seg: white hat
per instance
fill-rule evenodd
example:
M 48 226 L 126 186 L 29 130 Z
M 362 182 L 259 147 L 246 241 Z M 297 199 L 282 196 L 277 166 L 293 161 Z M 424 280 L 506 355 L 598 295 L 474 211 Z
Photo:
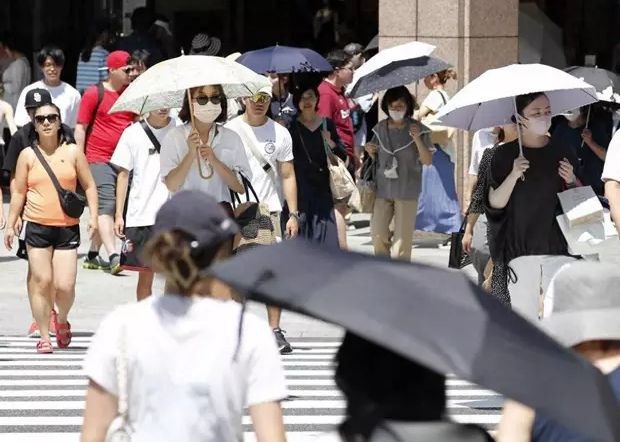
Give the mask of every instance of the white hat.
M 594 262 L 579 261 L 565 266 L 555 275 L 549 289 L 553 294 L 553 310 L 551 315 L 543 320 L 541 325 L 550 335 L 566 346 L 571 347 L 583 342 L 594 340 L 620 340 L 620 272 L 617 264 Z

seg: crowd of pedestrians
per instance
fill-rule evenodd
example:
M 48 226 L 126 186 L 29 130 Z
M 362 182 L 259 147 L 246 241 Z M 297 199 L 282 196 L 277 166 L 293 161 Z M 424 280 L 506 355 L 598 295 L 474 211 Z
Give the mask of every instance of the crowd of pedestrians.
M 44 46 L 35 57 L 44 78 L 31 84 L 28 61 L 7 36 L 0 37 L 0 53 L 11 60 L 2 77 L 0 120 L 11 136 L 1 166 L 9 175 L 10 213 L 0 213 L 5 246 L 28 261 L 27 291 L 33 318 L 27 334 L 38 339 L 36 351 L 43 354 L 61 348 L 71 345 L 70 311 L 75 297 L 81 209 L 88 207 L 89 250 L 81 267 L 115 274 L 137 270 L 136 304 L 120 307 L 105 319 L 94 339 L 85 367 L 89 380 L 83 431 L 84 441 L 101 441 L 121 416 L 124 420 L 119 431 L 133 431 L 137 440 L 239 440 L 244 406 L 249 409 L 258 441 L 280 441 L 285 439 L 279 402 L 287 396 L 279 355 L 294 351 L 281 327 L 281 307 L 267 306 L 267 323 L 245 313 L 233 290 L 208 276 L 209 266 L 242 251 L 237 238 L 256 238 L 260 231 L 270 231 L 276 243 L 298 236 L 333 249 L 347 249 L 347 221 L 356 207 L 352 198 L 335 198 L 330 175 L 336 161 L 354 178 L 370 171 L 376 195 L 370 211 L 372 244 L 376 255 L 411 262 L 414 230 L 453 233 L 463 226 L 462 246 L 479 273 L 478 284 L 495 298 L 531 322 L 550 324 L 550 334 L 601 367 L 618 393 L 618 331 L 609 315 L 597 316 L 601 309 L 618 314 L 617 266 L 576 262 L 558 222 L 558 192 L 589 185 L 608 207 L 620 233 L 620 134 L 612 135 L 608 111 L 596 106 L 571 110 L 553 120 L 550 99 L 544 91 L 516 96 L 513 122 L 475 132 L 463 216 L 455 185 L 456 130 L 436 123 L 437 115 L 450 100 L 444 86 L 457 75 L 451 68 L 424 77 L 427 94 L 421 104 L 405 85 L 389 88 L 383 93 L 352 99 L 347 89 L 368 55 L 359 43 L 324 52 L 332 70 L 323 76 L 269 72 L 270 84 L 239 98 L 227 96 L 224 84 L 206 84 L 188 89 L 180 107 L 156 109 L 142 114 L 110 111 L 130 84 L 157 62 L 175 56 L 168 23 L 138 8 L 131 17 L 132 32 L 108 52 L 111 34 L 105 23 L 94 26 L 80 55 L 75 88 L 60 79 L 66 59 L 61 47 Z M 490 440 L 484 431 L 441 422 L 446 408 L 445 377 L 349 332 L 337 356 L 337 383 L 347 397 L 347 418 L 332 440 L 388 440 L 397 433 L 414 440 L 420 429 L 411 423 L 429 422 L 433 440 Z M 520 404 L 507 404 L 498 440 L 557 440 L 567 429 Z M 326 1 L 315 18 L 315 35 L 324 46 L 333 39 L 338 17 Z M 221 40 L 200 32 L 192 41 L 190 54 L 218 55 Z M 240 218 L 241 200 L 255 199 L 257 226 Z M 582 330 L 596 331 L 578 336 L 559 318 L 563 315 L 584 323 Z M 166 276 L 165 296 L 152 296 L 155 273 Z M 383 115 L 376 123 L 369 110 L 378 105 Z M 118 399 L 132 405 L 119 417 Z

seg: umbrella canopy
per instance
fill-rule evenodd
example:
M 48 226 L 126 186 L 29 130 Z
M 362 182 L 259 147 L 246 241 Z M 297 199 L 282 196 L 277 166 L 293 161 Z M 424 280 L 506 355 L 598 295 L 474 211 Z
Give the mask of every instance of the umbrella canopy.
M 316 52 L 310 49 L 276 45 L 262 49 L 246 52 L 237 59 L 237 62 L 260 74 L 274 73 L 315 72 L 327 72 L 332 71 L 332 67 L 326 59 Z
M 129 111 L 140 114 L 159 109 L 181 107 L 186 90 L 190 88 L 208 85 L 222 85 L 227 98 L 235 98 L 253 95 L 262 88 L 271 86 L 268 79 L 233 61 L 221 57 L 197 55 L 187 55 L 164 61 L 153 66 L 140 76 L 125 89 L 109 112 Z
M 423 57 L 401 60 L 393 62 L 361 77 L 356 75 L 350 89 L 349 95 L 353 98 L 359 97 L 390 88 L 410 84 L 416 82 L 431 74 L 436 73 L 451 67 L 448 63 L 434 57 L 423 56 Z
M 535 326 L 479 289 L 463 274 L 426 266 L 392 261 L 386 259 L 344 251 L 335 251 L 300 240 L 292 240 L 273 246 L 254 249 L 212 267 L 211 274 L 256 300 L 302 313 L 337 324 L 366 339 L 442 373 L 452 373 L 498 392 L 537 409 L 546 415 L 596 440 L 620 440 L 620 408 L 604 375 L 582 358 L 558 344 Z
M 515 96 L 537 92 L 545 92 L 550 101 L 552 114 L 556 115 L 597 101 L 596 91 L 591 85 L 561 70 L 541 64 L 515 64 L 500 68 L 488 70 L 465 86 L 439 111 L 437 117 L 441 125 L 459 128 L 472 131 L 510 123 L 515 111 Z
M 595 88 L 598 99 L 602 101 L 606 101 L 616 103 L 620 103 L 620 77 L 614 72 L 596 67 L 573 66 L 565 69 L 566 72 L 586 82 Z

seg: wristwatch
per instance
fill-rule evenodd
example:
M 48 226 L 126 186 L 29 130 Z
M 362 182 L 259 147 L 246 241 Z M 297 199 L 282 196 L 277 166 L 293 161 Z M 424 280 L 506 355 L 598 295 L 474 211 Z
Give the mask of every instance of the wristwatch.
M 294 217 L 298 222 L 300 217 L 299 211 L 293 211 L 289 212 L 289 217 Z

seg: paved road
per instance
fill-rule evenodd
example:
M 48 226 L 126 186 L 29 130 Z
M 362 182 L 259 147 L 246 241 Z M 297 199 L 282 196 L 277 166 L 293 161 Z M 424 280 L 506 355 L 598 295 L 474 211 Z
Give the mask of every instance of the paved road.
M 76 442 L 81 423 L 86 380 L 81 371 L 81 364 L 91 336 L 106 313 L 119 304 L 133 301 L 136 275 L 131 273 L 115 277 L 96 271 L 79 269 L 78 275 L 76 303 L 70 318 L 77 336 L 69 350 L 56 350 L 53 355 L 37 355 L 33 349 L 36 341 L 23 337 L 31 318 L 25 290 L 26 265 L 0 247 L 0 273 L 2 280 L 0 289 L 0 401 L 0 440 L 10 442 L 48 441 Z M 283 357 L 291 399 L 284 403 L 286 427 L 290 441 L 312 440 L 312 436 L 330 429 L 341 421 L 344 414 L 344 402 L 333 381 L 333 357 L 342 335 L 342 329 L 298 315 L 285 313 L 282 324 L 296 349 L 292 354 Z M 482 424 L 491 431 L 498 421 L 501 397 L 458 379 L 448 379 L 449 412 L 456 421 Z M 442 237 L 417 236 L 414 248 L 414 260 L 442 267 L 446 266 L 448 250 L 440 246 Z M 349 232 L 349 245 L 354 250 L 370 253 L 371 249 L 367 216 L 355 216 L 355 223 L 358 228 Z M 253 440 L 247 416 L 244 420 L 247 440 Z M 252 305 L 250 311 L 264 316 L 264 306 Z M 157 280 L 155 292 L 161 293 L 163 282 Z M 78 250 L 83 254 L 88 246 L 85 242 Z M 467 271 L 473 277 L 471 267 Z
M 78 441 L 83 412 L 85 387 L 87 380 L 81 369 L 83 357 L 91 339 L 89 335 L 76 338 L 70 349 L 55 351 L 53 355 L 37 355 L 32 350 L 35 340 L 21 337 L 0 337 L 0 434 L 0 440 L 7 442 L 55 441 L 70 442 Z M 316 435 L 329 430 L 342 421 L 345 411 L 345 402 L 333 379 L 333 358 L 340 340 L 336 338 L 297 338 L 291 341 L 295 350 L 292 354 L 283 356 L 290 398 L 283 403 L 285 424 L 289 441 L 312 441 Z M 457 379 L 449 378 L 447 382 L 449 415 L 456 421 L 481 424 L 492 431 L 499 420 L 501 398 L 493 393 Z M 245 416 L 243 420 L 246 441 L 254 440 L 249 423 L 249 417 Z

